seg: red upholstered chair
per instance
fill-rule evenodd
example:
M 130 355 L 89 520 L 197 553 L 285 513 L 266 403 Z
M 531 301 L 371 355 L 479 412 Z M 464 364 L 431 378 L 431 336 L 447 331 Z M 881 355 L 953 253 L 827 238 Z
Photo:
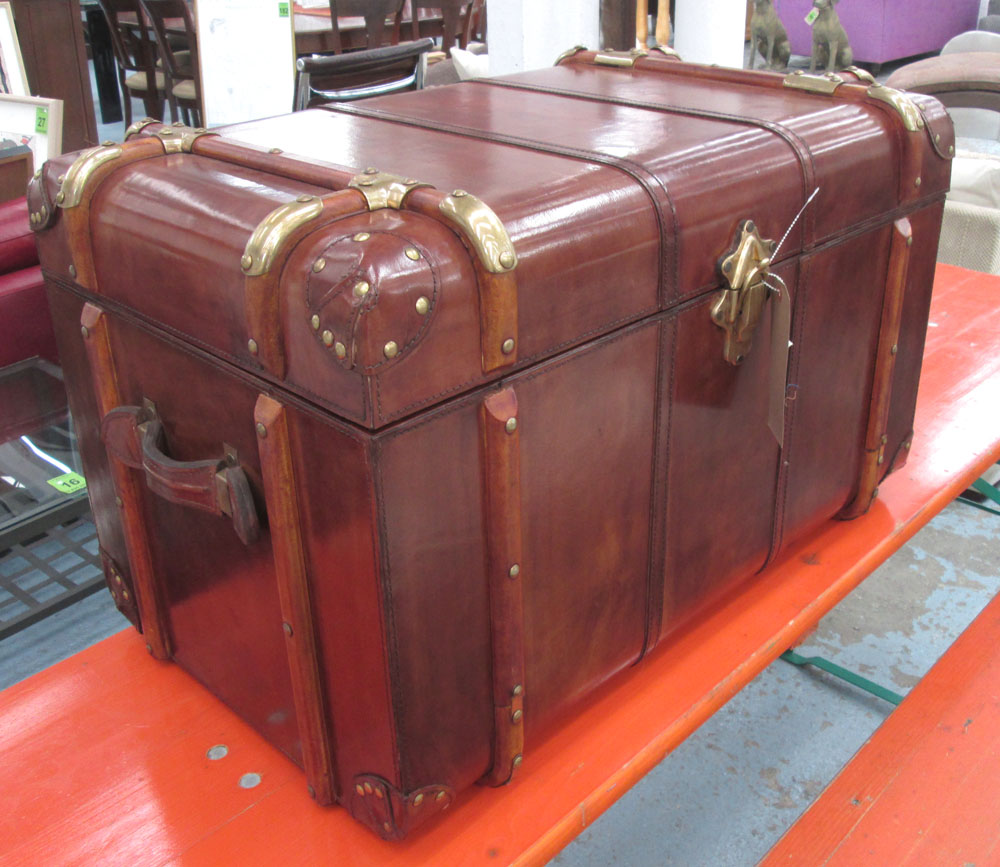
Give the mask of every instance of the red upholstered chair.
M 36 355 L 58 363 L 58 355 L 47 301 L 37 255 L 34 236 L 29 227 L 28 210 L 24 197 L 0 204 L 0 368 Z

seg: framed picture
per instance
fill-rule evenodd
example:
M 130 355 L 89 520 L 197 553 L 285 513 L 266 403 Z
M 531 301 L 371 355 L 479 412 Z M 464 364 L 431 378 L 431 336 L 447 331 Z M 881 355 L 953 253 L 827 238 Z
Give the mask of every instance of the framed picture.
M 39 168 L 44 161 L 62 152 L 62 129 L 63 101 L 49 98 L 0 94 L 0 154 L 3 149 L 24 145 L 32 148 L 34 167 Z
M 10 2 L 0 2 L 0 94 L 9 94 L 23 96 L 29 96 L 28 84 L 15 26 L 13 14 Z

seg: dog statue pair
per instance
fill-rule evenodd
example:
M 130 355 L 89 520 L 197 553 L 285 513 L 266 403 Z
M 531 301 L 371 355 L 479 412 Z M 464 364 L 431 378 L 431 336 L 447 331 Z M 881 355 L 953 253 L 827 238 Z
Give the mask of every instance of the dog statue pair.
M 853 56 L 847 35 L 834 8 L 838 0 L 813 0 L 815 16 L 811 12 L 812 24 L 812 48 L 810 72 L 815 72 L 817 65 L 829 72 L 849 66 L 853 63 Z M 772 4 L 772 0 L 754 0 L 754 9 L 751 19 L 751 48 L 750 69 L 755 68 L 758 51 L 768 68 L 781 69 L 787 67 L 791 52 L 787 33 Z

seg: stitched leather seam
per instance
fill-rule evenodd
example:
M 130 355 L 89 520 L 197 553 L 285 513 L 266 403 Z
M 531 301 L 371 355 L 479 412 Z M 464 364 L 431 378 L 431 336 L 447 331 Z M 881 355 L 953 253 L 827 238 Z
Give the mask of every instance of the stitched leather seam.
M 395 774 L 402 788 L 406 781 L 402 780 L 401 757 L 408 747 L 398 724 L 405 711 L 401 690 L 398 641 L 395 623 L 395 612 L 392 600 L 392 574 L 388 541 L 388 525 L 384 505 L 384 482 L 382 471 L 381 450 L 373 440 L 371 447 L 371 458 L 375 471 L 375 482 L 374 490 L 378 523 L 378 537 L 376 543 L 382 556 L 379 572 L 379 583 L 381 587 L 380 603 L 383 607 L 382 614 L 387 661 L 389 667 L 387 689 L 390 698 L 393 717 L 390 729 L 393 740 L 392 760 Z
M 667 265 L 666 260 L 668 247 L 663 208 L 653 188 L 654 184 L 660 188 L 671 212 L 672 243 L 669 247 L 673 252 L 674 267 L 673 288 L 678 291 L 678 226 L 674 203 L 662 179 L 634 161 L 609 156 L 596 151 L 544 142 L 524 137 L 507 135 L 444 122 L 430 122 L 373 108 L 363 108 L 353 105 L 339 104 L 321 107 L 327 111 L 351 114 L 361 117 L 473 138 L 480 140 L 603 165 L 624 172 L 639 184 L 652 203 L 660 237 L 661 263 L 659 269 L 658 295 L 662 300 L 667 294 L 664 278 Z

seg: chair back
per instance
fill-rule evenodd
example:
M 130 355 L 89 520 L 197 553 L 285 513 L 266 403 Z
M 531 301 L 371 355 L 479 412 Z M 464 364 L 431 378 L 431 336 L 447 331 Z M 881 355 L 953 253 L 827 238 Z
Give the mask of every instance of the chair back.
M 293 110 L 297 111 L 318 105 L 355 100 L 402 91 L 420 89 L 423 85 L 423 69 L 422 56 L 434 46 L 433 40 L 428 38 L 416 42 L 346 53 L 299 58 L 297 62 L 298 79 Z
M 367 49 L 379 48 L 386 42 L 385 25 L 388 18 L 395 18 L 395 24 L 389 40 L 394 44 L 399 41 L 399 23 L 404 0 L 329 0 L 335 45 L 334 50 L 338 53 L 342 50 L 337 22 L 339 16 L 359 16 L 365 19 L 367 38 Z
M 411 12 L 410 16 L 412 39 L 417 40 L 420 35 L 420 10 L 433 9 L 439 11 L 441 16 L 440 32 L 442 39 L 441 48 L 446 54 L 456 42 L 464 49 L 468 46 L 471 19 L 475 5 L 473 0 L 409 0 Z
M 983 52 L 991 52 L 1000 51 L 1000 34 L 986 31 L 977 30 L 961 33 L 949 39 L 942 48 L 940 54 Z
M 100 7 L 107 21 L 110 32 L 113 53 L 120 69 L 124 72 L 143 72 L 150 76 L 150 82 L 155 71 L 156 51 L 155 43 L 149 38 L 144 15 L 140 7 L 139 0 L 99 0 Z
M 190 8 L 185 0 L 139 0 L 149 20 L 154 32 L 157 47 L 168 81 L 168 94 L 178 82 L 193 81 L 194 99 L 189 101 L 197 112 L 199 124 L 204 117 L 199 70 L 197 36 Z M 178 23 L 182 23 L 186 39 L 186 50 L 177 50 L 168 30 L 168 21 L 175 29 Z

